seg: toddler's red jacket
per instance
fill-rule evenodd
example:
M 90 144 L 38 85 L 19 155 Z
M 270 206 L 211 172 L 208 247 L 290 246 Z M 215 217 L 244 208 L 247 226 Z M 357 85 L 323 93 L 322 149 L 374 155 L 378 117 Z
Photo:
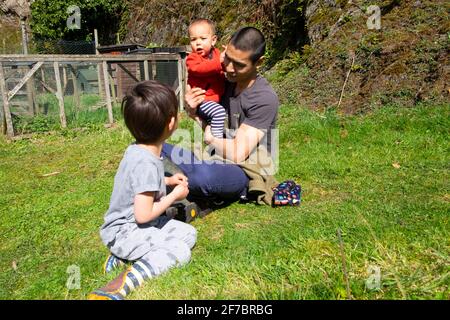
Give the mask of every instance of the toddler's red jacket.
M 186 64 L 188 72 L 188 84 L 192 87 L 199 87 L 206 90 L 205 96 L 205 100 L 219 102 L 221 97 L 224 92 L 224 82 L 225 78 L 221 63 L 220 62 L 220 49 L 214 48 L 211 52 L 211 60 L 207 57 L 202 57 L 201 55 L 194 52 L 189 54 L 186 60 Z

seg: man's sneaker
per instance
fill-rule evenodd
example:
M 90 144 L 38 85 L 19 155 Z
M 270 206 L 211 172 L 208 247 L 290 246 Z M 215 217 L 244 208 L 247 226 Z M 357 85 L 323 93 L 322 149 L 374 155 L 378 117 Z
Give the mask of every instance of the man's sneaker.
M 105 275 L 106 274 L 111 272 L 115 269 L 119 267 L 121 267 L 125 265 L 125 261 L 111 254 L 107 257 L 107 258 L 104 264 L 103 270 Z

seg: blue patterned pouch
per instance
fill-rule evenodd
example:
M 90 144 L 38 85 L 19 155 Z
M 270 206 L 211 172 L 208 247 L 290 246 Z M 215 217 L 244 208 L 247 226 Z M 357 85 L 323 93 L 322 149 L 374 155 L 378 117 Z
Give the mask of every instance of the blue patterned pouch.
M 301 186 L 297 184 L 291 180 L 286 180 L 278 185 L 277 187 L 273 188 L 274 193 L 272 201 L 273 206 L 284 206 L 288 205 L 293 206 L 298 206 L 301 201 Z

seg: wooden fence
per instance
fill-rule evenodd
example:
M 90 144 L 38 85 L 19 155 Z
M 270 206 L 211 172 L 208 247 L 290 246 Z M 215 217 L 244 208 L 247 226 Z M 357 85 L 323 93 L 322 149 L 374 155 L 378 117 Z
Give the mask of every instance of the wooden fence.
M 82 63 L 89 63 L 97 66 L 98 73 L 99 95 L 105 99 L 109 123 L 113 124 L 113 101 L 122 95 L 123 86 L 130 84 L 118 78 L 120 74 L 135 82 L 156 78 L 156 65 L 160 62 L 176 62 L 177 70 L 177 75 L 174 89 L 179 98 L 180 109 L 184 109 L 184 96 L 187 78 L 184 60 L 184 55 L 177 53 L 151 53 L 147 54 L 113 55 L 0 55 L 0 86 L 3 108 L 1 123 L 3 133 L 10 137 L 15 136 L 10 107 L 11 101 L 25 85 L 28 107 L 34 115 L 33 97 L 35 88 L 34 77 L 36 73 L 44 65 L 52 64 L 56 88 L 52 88 L 43 78 L 39 80 L 40 84 L 49 92 L 55 95 L 58 101 L 60 123 L 64 129 L 67 125 L 64 104 L 64 92 L 67 81 L 66 70 L 70 70 L 70 74 L 74 80 L 73 91 L 75 101 L 79 101 L 78 86 L 75 82 L 75 65 Z M 18 66 L 25 66 L 27 71 L 14 87 L 10 91 L 7 84 L 8 74 L 4 71 L 8 68 L 13 69 Z M 111 74 L 111 66 L 115 66 L 118 71 L 114 79 Z M 60 67 L 64 66 L 62 80 Z M 135 67 L 138 62 L 143 68 Z M 116 87 L 113 82 L 116 82 L 118 91 L 116 95 Z M 127 63 L 131 66 L 126 67 Z

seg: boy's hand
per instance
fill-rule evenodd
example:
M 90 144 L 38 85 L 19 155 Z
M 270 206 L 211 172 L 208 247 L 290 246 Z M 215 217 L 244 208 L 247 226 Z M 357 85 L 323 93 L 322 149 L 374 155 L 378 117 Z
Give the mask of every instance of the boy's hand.
M 180 201 L 186 198 L 189 193 L 189 189 L 188 188 L 186 183 L 186 185 L 182 184 L 177 184 L 171 193 L 172 194 L 174 195 L 175 199 L 175 201 Z
M 186 186 L 187 188 L 188 184 L 188 179 L 184 174 L 180 173 L 177 173 L 171 176 L 172 177 L 167 178 L 166 183 L 169 186 L 175 186 L 181 184 Z

